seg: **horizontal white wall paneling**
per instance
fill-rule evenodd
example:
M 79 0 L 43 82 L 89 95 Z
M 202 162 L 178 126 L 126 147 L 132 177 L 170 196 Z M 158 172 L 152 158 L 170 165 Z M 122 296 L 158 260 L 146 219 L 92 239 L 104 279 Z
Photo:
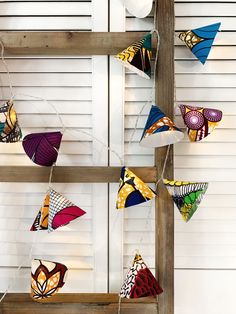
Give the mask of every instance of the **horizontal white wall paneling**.
M 67 226 L 57 230 L 49 235 L 46 231 L 32 234 L 29 230 L 42 203 L 47 189 L 47 184 L 32 184 L 7 183 L 1 184 L 0 229 L 0 291 L 4 291 L 10 283 L 12 291 L 30 291 L 30 249 L 33 244 L 32 256 L 65 263 L 69 269 L 69 275 L 62 292 L 107 292 L 108 280 L 108 224 L 108 189 L 107 184 L 53 184 L 54 188 L 88 213 Z M 25 55 L 20 57 L 10 57 L 6 58 L 11 75 L 15 95 L 15 106 L 22 129 L 24 135 L 35 132 L 53 131 L 63 129 L 54 109 L 59 113 L 66 129 L 61 146 L 57 163 L 59 165 L 108 165 L 108 153 L 104 146 L 108 144 L 108 56 L 86 56 L 82 57 L 74 56 L 36 56 Z M 0 30 L 53 30 L 108 31 L 108 12 L 105 8 L 109 2 L 104 0 L 102 9 L 98 10 L 97 4 L 93 1 L 1 1 L 0 6 Z M 22 149 L 22 143 L 0 145 L 0 165 L 33 165 Z M 0 63 L 0 96 L 3 102 L 9 98 L 8 78 L 2 63 Z M 45 98 L 50 103 L 31 96 Z M 17 272 L 17 267 L 22 264 L 23 269 Z M 11 282 L 16 275 L 17 281 Z M 94 135 L 98 140 L 92 139 Z

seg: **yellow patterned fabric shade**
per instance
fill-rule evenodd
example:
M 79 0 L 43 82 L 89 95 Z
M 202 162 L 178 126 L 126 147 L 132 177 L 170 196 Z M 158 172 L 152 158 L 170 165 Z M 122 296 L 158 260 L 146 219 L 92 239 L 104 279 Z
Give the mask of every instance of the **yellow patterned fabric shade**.
M 144 78 L 149 79 L 150 79 L 151 75 L 151 69 L 152 47 L 152 35 L 150 32 L 149 34 L 139 41 L 131 45 L 120 53 L 115 56 L 115 58 L 119 61 L 126 67 L 133 72 L 134 72 Z
M 0 108 L 0 142 L 9 143 L 19 142 L 22 136 L 22 133 L 18 123 L 17 115 L 12 102 L 8 101 L 6 104 L 1 107 Z
M 63 287 L 65 282 L 65 278 L 68 270 L 66 266 L 62 264 L 56 262 L 40 260 L 38 259 L 33 259 L 31 267 L 31 296 L 34 301 L 40 302 L 44 302 L 56 294 L 59 290 L 59 289 Z
M 120 184 L 119 188 L 117 201 L 116 206 L 117 209 L 121 209 L 140 204 L 144 202 L 148 201 L 155 197 L 156 197 L 156 193 L 146 184 L 138 177 L 131 171 L 127 168 L 123 167 L 121 171 Z

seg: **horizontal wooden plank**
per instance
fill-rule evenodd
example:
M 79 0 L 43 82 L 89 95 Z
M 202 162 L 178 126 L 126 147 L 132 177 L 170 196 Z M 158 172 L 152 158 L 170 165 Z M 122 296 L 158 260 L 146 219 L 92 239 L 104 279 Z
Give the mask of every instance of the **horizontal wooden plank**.
M 121 167 L 64 167 L 57 166 L 59 167 L 55 167 L 53 174 L 53 182 L 66 182 L 70 183 L 83 182 L 93 182 L 100 183 L 119 182 L 120 177 L 120 173 Z M 49 177 L 50 168 L 34 167 L 8 167 L 0 166 L 0 182 L 47 182 Z M 140 167 L 132 168 L 131 166 L 132 171 L 144 181 L 147 182 L 156 182 L 157 175 L 155 167 Z
M 53 304 L 54 303 L 72 303 L 76 303 L 74 304 L 81 303 L 106 304 L 113 303 L 118 303 L 118 298 L 119 300 L 118 294 L 113 293 L 115 294 L 98 293 L 90 294 L 82 293 L 84 294 L 73 294 L 67 293 L 65 294 L 61 293 L 54 296 Z M 30 303 L 37 304 L 39 303 L 34 303 L 30 297 L 29 294 L 13 293 L 15 294 L 9 293 L 5 298 L 3 303 L 11 303 L 15 302 L 21 304 L 22 302 L 26 303 Z M 122 303 L 132 304 L 137 304 L 141 303 L 143 304 L 156 303 L 156 299 L 151 297 L 146 297 L 144 298 L 128 299 L 124 299 L 123 298 Z M 50 299 L 49 299 L 44 303 L 51 304 Z
M 64 55 L 68 54 L 85 55 L 102 55 L 115 54 L 121 51 L 132 43 L 143 37 L 145 33 L 135 32 L 131 32 L 127 33 L 123 32 L 81 32 L 76 32 L 70 31 L 72 32 L 1 32 L 0 35 L 5 47 L 6 53 L 15 54 L 53 54 Z
M 97 314 L 112 314 L 116 312 L 118 308 L 118 294 L 88 294 L 57 294 L 53 299 L 53 303 L 47 302 L 45 305 L 32 301 L 29 294 L 8 294 L 4 300 L 0 305 L 1 313 L 4 314 L 24 314 L 28 313 L 41 314 L 45 314 L 49 312 L 52 314 L 63 314 L 67 313 L 74 314 L 78 313 L 85 314 L 91 314 L 91 310 Z M 157 310 L 157 300 L 154 298 L 140 298 L 136 299 L 122 299 L 121 309 L 123 314 L 155 314 Z

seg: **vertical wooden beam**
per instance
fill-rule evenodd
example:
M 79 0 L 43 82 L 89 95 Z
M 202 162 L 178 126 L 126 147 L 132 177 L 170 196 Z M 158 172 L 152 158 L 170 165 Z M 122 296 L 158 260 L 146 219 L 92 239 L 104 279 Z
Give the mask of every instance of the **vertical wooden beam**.
M 174 314 L 174 218 L 173 203 L 165 187 L 160 183 L 158 187 L 158 197 L 156 203 L 156 266 L 157 276 L 165 292 L 159 296 L 158 314 Z M 174 96 L 174 21 L 175 17 L 174 8 L 174 0 L 156 0 L 157 2 L 155 13 L 157 22 L 156 28 L 158 29 L 160 36 L 160 48 L 157 66 L 156 81 L 156 104 L 171 118 L 173 118 Z M 157 167 L 157 173 L 161 173 L 168 146 L 156 149 L 155 154 L 155 163 Z M 173 147 L 171 147 L 166 169 L 165 176 L 171 179 L 173 178 Z

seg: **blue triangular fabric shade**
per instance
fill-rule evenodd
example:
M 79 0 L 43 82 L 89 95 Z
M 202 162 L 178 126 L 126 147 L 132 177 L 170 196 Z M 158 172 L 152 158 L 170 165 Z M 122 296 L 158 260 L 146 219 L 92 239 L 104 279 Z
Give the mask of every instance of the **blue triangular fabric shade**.
M 165 115 L 157 106 L 153 105 L 151 108 L 144 130 L 140 142 L 140 146 L 151 147 L 159 147 L 167 145 L 173 144 L 179 141 L 184 138 L 184 133 L 172 122 L 170 118 Z
M 186 45 L 198 59 L 203 65 L 206 62 L 215 38 L 220 27 L 221 23 L 217 23 L 213 24 L 210 25 L 195 29 L 182 32 L 179 34 L 179 38 L 183 41 L 184 41 Z

